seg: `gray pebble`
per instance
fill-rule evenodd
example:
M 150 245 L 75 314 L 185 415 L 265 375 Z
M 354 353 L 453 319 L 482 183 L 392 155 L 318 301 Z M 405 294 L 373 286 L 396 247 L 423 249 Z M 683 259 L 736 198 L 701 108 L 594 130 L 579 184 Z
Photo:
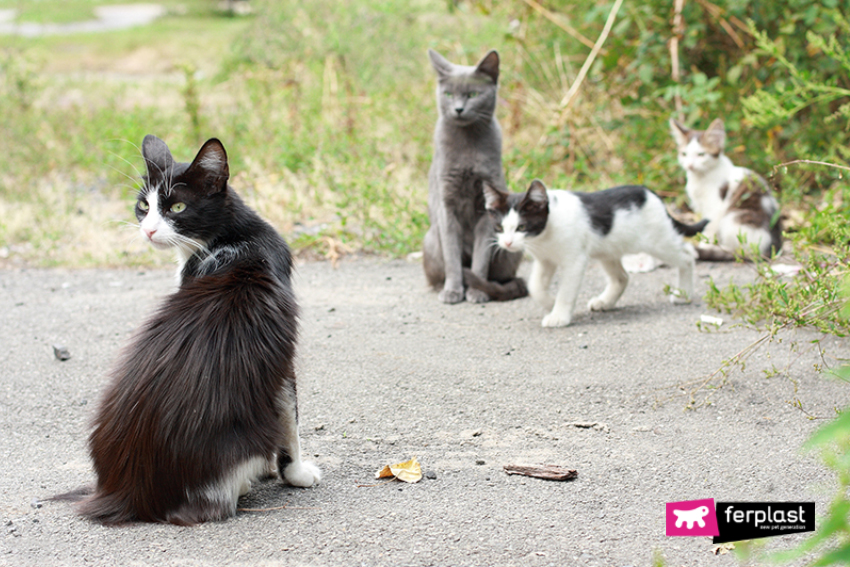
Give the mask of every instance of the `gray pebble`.
M 71 355 L 67 347 L 60 345 L 53 345 L 54 355 L 56 359 L 61 361 L 65 361 L 71 358 Z

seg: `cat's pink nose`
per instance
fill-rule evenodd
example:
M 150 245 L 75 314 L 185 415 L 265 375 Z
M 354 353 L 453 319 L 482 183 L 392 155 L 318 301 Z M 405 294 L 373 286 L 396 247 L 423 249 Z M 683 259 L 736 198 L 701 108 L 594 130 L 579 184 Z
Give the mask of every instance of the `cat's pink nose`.
M 153 236 L 156 232 L 156 230 L 154 229 L 144 229 L 144 232 L 148 238 L 152 240 Z

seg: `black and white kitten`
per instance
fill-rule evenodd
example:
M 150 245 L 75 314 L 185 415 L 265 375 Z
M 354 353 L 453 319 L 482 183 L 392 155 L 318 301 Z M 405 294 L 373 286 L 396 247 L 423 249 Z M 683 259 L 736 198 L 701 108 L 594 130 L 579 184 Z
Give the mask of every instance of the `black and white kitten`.
M 755 247 L 758 255 L 767 258 L 780 252 L 782 245 L 782 226 L 780 208 L 767 183 L 761 176 L 746 168 L 736 166 L 724 153 L 726 134 L 722 119 L 715 119 L 705 131 L 691 129 L 670 118 L 670 128 L 678 147 L 678 162 L 686 172 L 686 194 L 694 211 L 710 220 L 703 233 L 710 241 L 696 246 L 701 260 L 734 260 L 737 255 L 751 256 L 751 249 Z
M 505 193 L 485 184 L 486 206 L 494 222 L 498 245 L 509 252 L 527 251 L 534 260 L 528 286 L 531 297 L 549 312 L 542 320 L 543 327 L 563 327 L 571 323 L 576 300 L 585 269 L 590 258 L 599 260 L 606 273 L 608 281 L 605 290 L 587 304 L 590 310 L 607 310 L 613 307 L 626 288 L 628 276 L 621 263 L 622 255 L 643 252 L 650 254 L 678 269 L 678 281 L 670 300 L 675 303 L 689 303 L 693 295 L 695 254 L 693 247 L 683 240 L 683 235 L 692 236 L 701 230 L 708 221 L 693 225 L 685 225 L 670 217 L 661 199 L 644 186 L 623 186 L 592 193 L 581 193 L 562 190 L 547 190 L 541 181 L 534 179 L 526 193 Z M 559 281 L 556 299 L 549 295 L 549 286 L 557 273 Z
M 476 66 L 455 65 L 430 49 L 429 56 L 438 78 L 436 93 L 439 113 L 434 135 L 434 154 L 429 174 L 428 210 L 431 225 L 424 238 L 423 249 L 423 266 L 429 284 L 439 291 L 439 300 L 451 304 L 463 301 L 484 302 L 491 299 L 504 300 L 526 296 L 524 282 L 516 282 L 516 272 L 523 255 L 501 251 L 492 247 L 493 228 L 485 209 L 482 188 L 485 182 L 504 190 L 506 186 L 502 166 L 502 141 L 500 128 L 495 116 L 498 90 L 499 58 L 497 51 L 489 51 Z M 474 286 L 471 280 L 488 283 Z
M 235 513 L 238 498 L 250 490 L 251 482 L 273 470 L 275 465 L 283 481 L 306 488 L 320 481 L 320 471 L 312 463 L 301 461 L 296 402 L 295 354 L 298 310 L 290 279 L 292 264 L 289 248 L 275 230 L 246 205 L 228 184 L 229 168 L 224 147 L 216 138 L 205 142 L 192 163 L 176 163 L 164 141 L 150 135 L 144 138 L 142 150 L 148 173 L 135 205 L 143 236 L 156 248 L 176 250 L 179 260 L 179 287 L 138 331 L 118 361 L 96 415 L 89 445 L 97 478 L 95 490 L 78 505 L 82 514 L 107 525 L 135 521 L 164 522 L 185 525 L 227 518 Z

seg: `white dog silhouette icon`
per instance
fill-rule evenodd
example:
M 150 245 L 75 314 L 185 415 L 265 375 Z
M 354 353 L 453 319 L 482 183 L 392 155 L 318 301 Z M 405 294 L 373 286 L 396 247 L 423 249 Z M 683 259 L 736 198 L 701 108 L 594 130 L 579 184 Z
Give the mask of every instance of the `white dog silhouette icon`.
M 675 525 L 676 528 L 680 528 L 684 522 L 687 524 L 686 529 L 693 529 L 694 522 L 701 528 L 705 527 L 705 521 L 702 519 L 709 514 L 709 508 L 706 506 L 701 506 L 694 509 L 688 510 L 673 510 L 673 512 L 677 518 Z

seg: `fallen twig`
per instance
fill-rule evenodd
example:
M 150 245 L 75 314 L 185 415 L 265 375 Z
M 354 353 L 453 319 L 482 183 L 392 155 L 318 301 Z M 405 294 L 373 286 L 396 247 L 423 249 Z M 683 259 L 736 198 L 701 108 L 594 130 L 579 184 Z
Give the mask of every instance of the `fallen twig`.
M 555 465 L 504 465 L 505 472 L 509 475 L 520 475 L 549 480 L 563 481 L 575 479 L 578 471 Z

